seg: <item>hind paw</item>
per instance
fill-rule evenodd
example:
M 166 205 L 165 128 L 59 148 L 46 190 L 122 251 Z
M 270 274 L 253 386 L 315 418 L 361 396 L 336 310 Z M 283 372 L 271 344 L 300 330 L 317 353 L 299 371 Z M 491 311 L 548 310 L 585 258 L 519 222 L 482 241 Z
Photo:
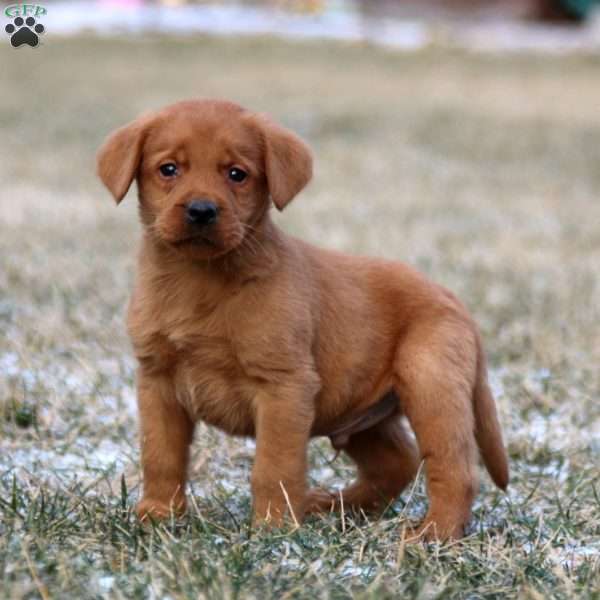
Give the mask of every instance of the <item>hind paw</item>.
M 329 491 L 323 488 L 313 488 L 307 492 L 305 502 L 305 513 L 308 514 L 332 512 L 336 507 L 336 495 Z

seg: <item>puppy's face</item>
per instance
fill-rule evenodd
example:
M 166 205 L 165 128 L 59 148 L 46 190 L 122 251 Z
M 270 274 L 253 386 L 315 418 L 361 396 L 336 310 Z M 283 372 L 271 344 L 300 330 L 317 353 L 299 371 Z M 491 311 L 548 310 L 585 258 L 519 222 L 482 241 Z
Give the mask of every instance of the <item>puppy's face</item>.
M 312 159 L 307 147 L 297 136 L 263 118 L 228 102 L 200 100 L 179 103 L 145 116 L 118 130 L 108 138 L 98 155 L 98 173 L 118 202 L 124 197 L 134 177 L 138 182 L 141 220 L 152 237 L 193 259 L 211 259 L 225 254 L 236 248 L 260 221 L 272 201 L 280 210 L 306 185 L 312 174 Z

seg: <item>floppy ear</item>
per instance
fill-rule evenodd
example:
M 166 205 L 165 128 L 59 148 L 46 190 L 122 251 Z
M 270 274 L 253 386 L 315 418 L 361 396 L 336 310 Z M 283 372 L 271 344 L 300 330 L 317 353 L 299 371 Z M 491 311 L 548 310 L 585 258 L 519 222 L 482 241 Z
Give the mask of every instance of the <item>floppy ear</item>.
M 312 176 L 312 154 L 307 144 L 292 132 L 280 126 L 261 116 L 256 119 L 263 133 L 265 170 L 269 191 L 272 201 L 279 210 L 283 210 L 288 203 L 307 185 Z
M 121 201 L 126 194 L 137 172 L 141 158 L 141 153 L 145 134 L 149 121 L 148 117 L 142 117 L 129 124 L 118 129 L 109 136 L 99 150 L 97 156 L 97 173 L 104 184 L 112 194 L 117 204 Z

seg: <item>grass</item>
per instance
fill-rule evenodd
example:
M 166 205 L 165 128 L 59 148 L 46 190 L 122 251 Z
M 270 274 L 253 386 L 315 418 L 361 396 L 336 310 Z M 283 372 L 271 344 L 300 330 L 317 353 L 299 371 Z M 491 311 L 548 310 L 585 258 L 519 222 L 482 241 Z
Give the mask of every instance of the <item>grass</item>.
M 3 183 L 0 212 L 0 597 L 16 598 L 600 598 L 600 282 L 600 169 L 600 84 L 596 57 L 481 56 L 432 50 L 406 55 L 352 45 L 288 44 L 267 39 L 238 41 L 191 38 L 145 38 L 134 41 L 48 38 L 38 51 L 4 51 L 0 56 L 0 176 Z M 285 229 L 322 245 L 406 260 L 455 291 L 466 302 L 482 328 L 490 360 L 493 383 L 509 449 L 513 478 L 508 494 L 501 494 L 484 475 L 470 535 L 451 545 L 409 546 L 402 543 L 402 525 L 423 513 L 426 500 L 421 480 L 378 520 L 338 514 L 314 519 L 295 532 L 252 532 L 249 528 L 251 442 L 232 439 L 201 425 L 193 450 L 190 514 L 183 520 L 142 531 L 131 513 L 140 492 L 132 356 L 123 324 L 138 235 L 134 193 L 117 210 L 94 176 L 94 153 L 105 135 L 140 112 L 194 94 L 227 97 L 275 116 L 310 140 L 317 159 L 315 183 L 278 219 Z M 311 480 L 337 486 L 352 478 L 351 465 L 333 455 L 326 441 L 311 444 Z

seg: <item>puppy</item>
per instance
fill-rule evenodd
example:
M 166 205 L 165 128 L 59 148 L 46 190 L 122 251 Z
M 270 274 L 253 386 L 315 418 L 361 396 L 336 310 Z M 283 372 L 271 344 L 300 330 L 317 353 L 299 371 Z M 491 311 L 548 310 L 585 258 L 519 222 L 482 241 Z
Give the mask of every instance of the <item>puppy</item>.
M 351 256 L 313 246 L 285 234 L 270 220 L 271 203 L 280 211 L 308 184 L 312 173 L 311 151 L 299 137 L 265 118 L 227 101 L 191 100 L 143 116 L 111 134 L 98 153 L 98 175 L 119 203 L 137 178 L 143 235 L 136 281 L 128 313 L 128 328 L 138 362 L 137 389 L 140 416 L 144 494 L 136 509 L 141 519 L 184 512 L 188 461 L 195 423 L 200 419 L 233 435 L 256 437 L 256 454 L 251 479 L 254 524 L 280 525 L 288 519 L 299 522 L 306 513 L 334 509 L 341 498 L 322 489 L 307 490 L 307 446 L 312 436 L 327 436 L 357 464 L 357 480 L 340 492 L 344 505 L 360 510 L 379 509 L 392 502 L 415 476 L 420 460 L 424 460 L 430 508 L 416 533 L 432 540 L 461 537 L 477 490 L 477 448 L 494 482 L 503 490 L 508 484 L 508 465 L 494 402 L 487 383 L 485 358 L 477 328 L 457 298 L 402 263 Z M 417 441 L 404 427 L 405 416 Z

